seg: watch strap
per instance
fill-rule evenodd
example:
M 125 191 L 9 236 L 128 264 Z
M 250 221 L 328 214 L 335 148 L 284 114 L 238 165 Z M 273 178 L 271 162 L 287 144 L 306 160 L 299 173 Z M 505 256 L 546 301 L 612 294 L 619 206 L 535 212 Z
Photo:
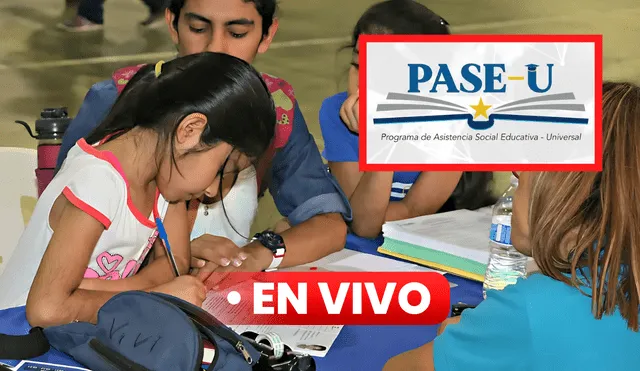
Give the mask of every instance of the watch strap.
M 276 250 L 276 251 L 273 255 L 273 259 L 270 265 L 265 271 L 266 272 L 275 271 L 280 265 L 284 258 L 285 253 L 285 249 L 284 248 L 280 248 Z
M 275 271 L 280 265 L 284 258 L 286 251 L 285 246 L 279 247 L 268 246 L 268 244 L 263 240 L 263 236 L 261 233 L 257 233 L 254 237 L 252 241 L 258 240 L 259 242 L 273 253 L 273 258 L 271 263 L 268 268 L 264 270 L 266 272 Z

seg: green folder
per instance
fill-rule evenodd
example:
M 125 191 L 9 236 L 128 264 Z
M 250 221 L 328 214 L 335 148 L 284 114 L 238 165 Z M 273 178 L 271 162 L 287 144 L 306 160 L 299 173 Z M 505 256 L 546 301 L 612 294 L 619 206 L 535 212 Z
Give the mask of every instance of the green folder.
M 384 244 L 378 248 L 378 252 L 425 266 L 466 278 L 482 282 L 483 281 L 487 265 L 466 258 L 416 245 L 386 237 Z

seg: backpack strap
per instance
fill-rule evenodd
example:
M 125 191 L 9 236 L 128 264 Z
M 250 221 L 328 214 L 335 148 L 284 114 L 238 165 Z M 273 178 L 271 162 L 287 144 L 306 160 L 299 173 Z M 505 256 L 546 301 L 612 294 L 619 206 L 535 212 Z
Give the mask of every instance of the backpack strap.
M 284 80 L 262 72 L 262 77 L 270 92 L 274 101 L 277 119 L 274 138 L 271 144 L 256 166 L 256 173 L 258 185 L 258 193 L 261 197 L 266 190 L 269 182 L 269 171 L 273 158 L 278 150 L 283 148 L 287 144 L 293 128 L 296 100 L 292 86 Z
M 117 89 L 118 95 L 122 92 L 131 78 L 145 65 L 140 63 L 140 65 L 127 67 L 116 70 L 112 75 L 112 79 Z
M 30 330 L 28 335 L 10 335 L 0 334 L 0 359 L 15 360 L 22 360 L 34 358 L 45 354 L 51 349 L 48 341 L 41 327 L 35 327 Z

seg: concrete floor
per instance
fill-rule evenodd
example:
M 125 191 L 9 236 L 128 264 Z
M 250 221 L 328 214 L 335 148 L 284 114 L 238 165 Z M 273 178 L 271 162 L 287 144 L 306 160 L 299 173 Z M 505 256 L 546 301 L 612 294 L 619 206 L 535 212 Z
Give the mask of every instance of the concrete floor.
M 68 34 L 54 29 L 64 4 L 62 0 L 1 0 L 0 6 L 0 146 L 34 147 L 35 143 L 22 128 L 12 123 L 17 119 L 33 122 L 42 107 L 68 106 L 71 114 L 75 115 L 87 90 L 93 83 L 105 79 L 117 68 L 133 64 L 171 58 L 174 49 L 165 29 L 141 31 L 136 24 L 146 16 L 146 9 L 141 2 L 134 0 L 110 0 L 106 2 L 106 26 L 103 35 Z M 636 0 L 480 0 L 421 0 L 446 19 L 456 33 L 546 33 L 579 33 L 604 34 L 604 76 L 608 79 L 625 79 L 640 83 L 640 3 Z M 256 61 L 257 69 L 284 78 L 293 85 L 310 129 L 321 149 L 323 144 L 317 120 L 317 112 L 323 98 L 339 91 L 344 85 L 348 53 L 337 54 L 337 50 L 346 39 L 360 14 L 375 1 L 365 0 L 281 0 L 280 30 L 270 51 Z M 256 229 L 271 224 L 278 216 L 269 197 L 263 201 Z

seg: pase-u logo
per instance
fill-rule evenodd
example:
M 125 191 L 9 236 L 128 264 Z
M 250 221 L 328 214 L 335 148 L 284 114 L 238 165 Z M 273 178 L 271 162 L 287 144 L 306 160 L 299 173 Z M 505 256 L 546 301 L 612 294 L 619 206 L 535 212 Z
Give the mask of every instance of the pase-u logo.
M 555 64 L 551 63 L 542 66 L 532 63 L 510 69 L 508 74 L 506 64 L 492 63 L 469 63 L 462 66 L 455 78 L 448 64 L 429 65 L 422 63 L 411 63 L 407 65 L 408 79 L 408 93 L 388 93 L 386 103 L 378 104 L 377 112 L 388 111 L 425 110 L 448 112 L 460 112 L 446 114 L 374 118 L 374 124 L 390 124 L 462 120 L 466 120 L 470 128 L 477 130 L 485 130 L 491 128 L 497 120 L 519 121 L 585 125 L 589 123 L 587 118 L 568 115 L 564 116 L 526 115 L 515 113 L 526 110 L 549 111 L 584 112 L 585 104 L 575 103 L 576 98 L 573 92 L 565 92 L 553 94 L 545 94 L 552 89 Z M 505 102 L 499 105 L 489 105 L 484 102 L 482 96 L 487 94 L 498 95 L 505 94 L 515 84 L 524 85 L 536 96 Z M 420 93 L 442 93 L 455 94 L 479 95 L 477 103 L 466 107 L 447 100 L 428 96 Z M 543 78 L 538 77 L 540 69 L 546 69 Z

